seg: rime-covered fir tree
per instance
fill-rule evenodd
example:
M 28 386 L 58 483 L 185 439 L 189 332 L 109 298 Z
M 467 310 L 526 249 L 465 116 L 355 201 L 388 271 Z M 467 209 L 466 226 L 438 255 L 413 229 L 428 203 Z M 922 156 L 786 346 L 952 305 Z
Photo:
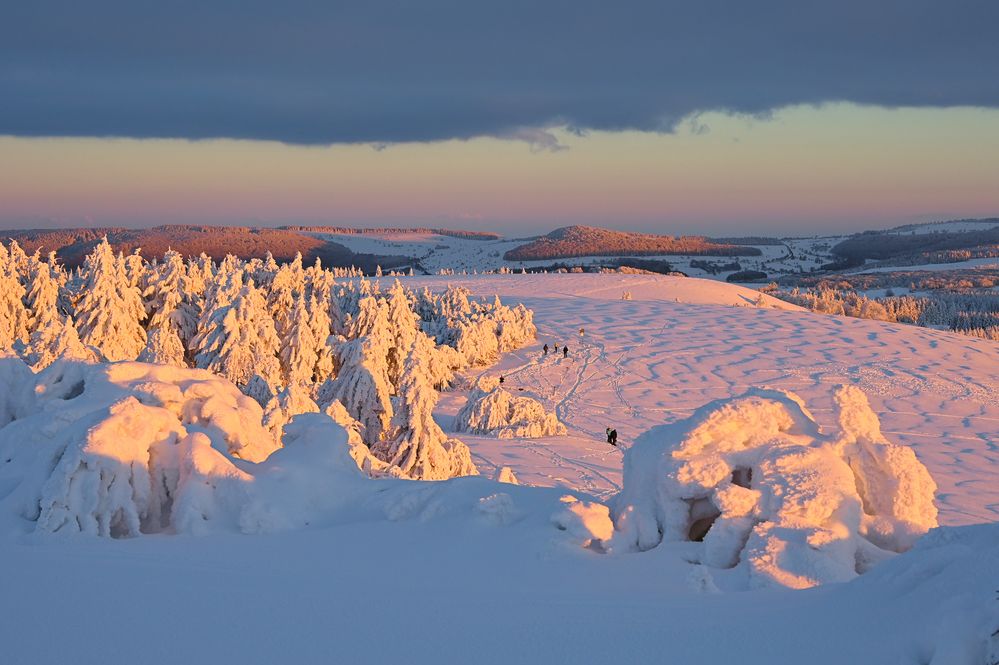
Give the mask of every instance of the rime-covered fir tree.
M 146 334 L 140 322 L 147 316 L 139 290 L 130 285 L 126 274 L 123 257 L 115 256 L 105 237 L 87 258 L 85 264 L 85 285 L 76 309 L 76 325 L 82 342 L 97 349 L 109 361 L 134 360 L 146 345 Z
M 307 388 L 301 384 L 291 384 L 278 392 L 276 396 L 272 398 L 264 410 L 263 425 L 277 436 L 281 436 L 283 427 L 296 416 L 305 413 L 319 413 L 319 408 L 312 399 Z
M 312 385 L 315 380 L 315 372 L 319 357 L 319 350 L 315 331 L 312 326 L 309 312 L 302 297 L 299 297 L 288 320 L 288 329 L 281 340 L 280 355 L 283 379 L 286 386 L 298 385 L 303 386 Z
M 193 305 L 187 300 L 183 291 L 186 280 L 186 268 L 180 255 L 171 250 L 164 255 L 163 262 L 157 265 L 146 278 L 146 288 L 144 294 L 150 318 L 147 330 L 147 343 L 139 357 L 140 361 L 179 366 L 186 366 L 185 353 L 186 341 L 193 336 L 197 323 Z
M 28 312 L 24 305 L 25 290 L 20 280 L 15 257 L 0 243 L 0 351 L 11 350 L 16 342 L 24 343 L 28 341 Z M 12 248 L 16 247 L 16 243 L 12 243 Z
M 387 321 L 392 339 L 387 359 L 389 380 L 396 389 L 400 386 L 406 355 L 412 347 L 418 333 L 417 318 L 411 308 L 403 287 L 397 278 L 389 292 L 387 302 Z
M 438 399 L 429 367 L 435 349 L 431 340 L 423 334 L 416 337 L 405 362 L 396 409 L 392 422 L 392 438 L 375 444 L 372 449 L 376 456 L 394 466 L 412 479 L 439 480 L 478 473 L 466 445 L 460 440 L 448 438 L 433 419 L 433 411 Z
M 320 391 L 320 401 L 324 407 L 334 400 L 339 400 L 351 415 L 363 424 L 365 443 L 370 446 L 382 440 L 392 418 L 391 387 L 387 374 L 386 356 L 387 348 L 382 337 L 362 337 L 341 343 L 336 350 L 338 370 L 336 378 L 326 383 Z
M 232 302 L 214 310 L 209 317 L 210 324 L 192 340 L 196 366 L 224 377 L 240 387 L 246 387 L 255 374 L 273 385 L 280 384 L 280 365 L 276 356 L 279 344 L 264 298 L 250 279 L 240 290 Z
M 76 360 L 87 362 L 96 362 L 98 358 L 92 349 L 84 345 L 81 341 L 71 317 L 67 315 L 64 319 L 55 319 L 43 329 L 39 329 L 34 332 L 29 343 L 26 360 L 36 371 L 43 369 L 59 359 Z
M 53 264 L 37 261 L 34 266 L 27 297 L 29 314 L 29 327 L 31 331 L 25 356 L 29 364 L 37 365 L 44 359 L 57 357 L 59 353 L 52 350 L 60 348 L 60 343 L 55 340 L 66 333 L 65 328 L 66 324 L 60 317 L 59 306 L 59 283 L 52 273 Z M 71 335 L 82 348 L 74 327 Z M 64 340 L 63 345 L 72 345 L 72 340 Z M 49 364 L 51 359 L 43 364 Z
M 314 372 L 314 382 L 318 387 L 334 376 L 335 362 L 331 340 L 331 320 L 326 309 L 323 304 L 324 300 L 317 298 L 314 293 L 310 298 L 308 310 L 311 327 L 315 340 L 317 357 Z

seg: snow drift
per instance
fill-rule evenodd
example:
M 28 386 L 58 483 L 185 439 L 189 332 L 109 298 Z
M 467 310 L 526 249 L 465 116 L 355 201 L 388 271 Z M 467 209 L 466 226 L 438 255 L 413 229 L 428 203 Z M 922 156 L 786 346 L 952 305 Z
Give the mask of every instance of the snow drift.
M 500 438 L 512 438 L 516 437 L 533 438 L 566 434 L 567 430 L 554 413 L 546 412 L 540 402 L 529 397 L 515 396 L 503 388 L 496 377 L 480 377 L 470 395 L 466 404 L 457 414 L 455 420 L 455 431 L 485 434 L 494 434 Z
M 845 385 L 834 392 L 840 430 L 833 435 L 823 434 L 798 396 L 777 390 L 756 390 L 737 398 L 709 403 L 686 421 L 650 432 L 625 453 L 623 489 L 614 501 L 615 545 L 645 550 L 665 541 L 703 541 L 700 562 L 711 568 L 743 570 L 750 586 L 777 585 L 798 588 L 851 579 L 891 553 L 908 550 L 918 537 L 937 524 L 937 512 L 932 500 L 937 486 L 910 449 L 890 443 L 881 433 L 879 421 L 861 390 Z

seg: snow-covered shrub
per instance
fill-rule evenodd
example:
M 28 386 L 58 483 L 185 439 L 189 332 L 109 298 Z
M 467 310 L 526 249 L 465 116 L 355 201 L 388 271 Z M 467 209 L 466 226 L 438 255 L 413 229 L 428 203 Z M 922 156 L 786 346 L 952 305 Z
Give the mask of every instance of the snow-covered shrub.
M 703 540 L 702 563 L 714 568 L 743 567 L 752 586 L 779 585 L 796 588 L 851 579 L 882 558 L 907 549 L 917 537 L 936 525 L 937 511 L 933 503 L 935 483 L 910 449 L 888 442 L 880 432 L 880 423 L 860 389 L 842 386 L 835 392 L 840 432 L 825 436 L 796 394 L 767 390 L 752 391 L 741 397 L 709 403 L 689 419 L 646 436 L 625 452 L 623 490 L 614 500 L 615 544 L 647 550 L 664 541 Z
M 501 466 L 496 472 L 493 479 L 498 482 L 516 485 L 519 485 L 519 481 L 513 471 L 509 466 Z
M 497 378 L 491 377 L 480 377 L 465 404 L 455 417 L 455 430 L 461 432 L 494 434 L 500 438 L 526 437 L 533 438 L 566 434 L 567 430 L 554 413 L 546 412 L 541 403 L 531 398 L 514 395 L 502 388 Z

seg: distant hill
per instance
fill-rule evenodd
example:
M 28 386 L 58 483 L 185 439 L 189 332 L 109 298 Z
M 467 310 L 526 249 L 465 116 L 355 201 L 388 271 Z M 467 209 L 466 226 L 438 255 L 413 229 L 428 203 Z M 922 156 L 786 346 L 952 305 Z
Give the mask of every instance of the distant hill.
M 718 243 L 701 236 L 666 236 L 626 232 L 586 226 L 571 226 L 558 229 L 531 242 L 508 251 L 504 255 L 504 259 L 510 261 L 541 260 L 590 256 L 701 255 L 724 256 L 760 256 L 762 251 L 754 247 Z
M 70 267 L 79 266 L 104 235 L 116 251 L 131 253 L 138 248 L 146 258 L 160 257 L 170 248 L 186 256 L 196 256 L 204 253 L 217 260 L 229 253 L 244 259 L 265 257 L 268 250 L 279 263 L 291 260 L 300 251 L 308 264 L 319 258 L 327 266 L 356 266 L 367 272 L 373 272 L 377 264 L 387 268 L 411 265 L 412 259 L 399 256 L 380 256 L 355 253 L 342 245 L 290 229 L 183 225 L 167 225 L 146 229 L 130 229 L 115 227 L 44 230 L 17 230 L 0 233 L 3 237 L 14 239 L 29 253 L 40 247 L 43 253 L 56 250 L 58 258 Z
M 947 231 L 943 226 L 940 231 L 906 234 L 895 231 L 869 231 L 852 236 L 841 242 L 832 248 L 832 254 L 851 260 L 872 259 L 890 259 L 900 257 L 927 258 L 934 253 L 978 250 L 983 251 L 999 246 L 999 227 L 987 228 L 976 230 Z
M 431 234 L 473 240 L 497 240 L 502 237 L 495 233 L 454 229 L 419 227 L 403 228 L 389 227 L 367 228 L 310 225 L 312 226 L 285 226 L 280 228 L 300 232 L 357 235 Z

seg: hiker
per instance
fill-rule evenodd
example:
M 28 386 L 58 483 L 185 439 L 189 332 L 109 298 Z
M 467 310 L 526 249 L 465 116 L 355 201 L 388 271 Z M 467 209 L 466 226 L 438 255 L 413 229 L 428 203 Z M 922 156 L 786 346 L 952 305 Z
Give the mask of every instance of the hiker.
M 549 348 L 547 342 L 543 347 L 543 355 L 547 356 L 549 351 Z
M 501 374 L 499 377 L 499 384 L 503 385 L 502 384 L 504 383 L 504 378 Z
M 581 338 L 584 336 L 584 329 L 582 326 L 579 330 L 579 334 Z
M 606 430 L 607 442 L 612 445 L 616 447 L 617 443 L 617 434 L 616 429 L 611 429 L 609 426 Z
M 568 349 L 567 345 L 564 345 L 563 348 L 563 357 L 567 359 Z
M 559 350 L 558 343 L 554 344 L 554 353 L 556 353 L 557 354 Z

